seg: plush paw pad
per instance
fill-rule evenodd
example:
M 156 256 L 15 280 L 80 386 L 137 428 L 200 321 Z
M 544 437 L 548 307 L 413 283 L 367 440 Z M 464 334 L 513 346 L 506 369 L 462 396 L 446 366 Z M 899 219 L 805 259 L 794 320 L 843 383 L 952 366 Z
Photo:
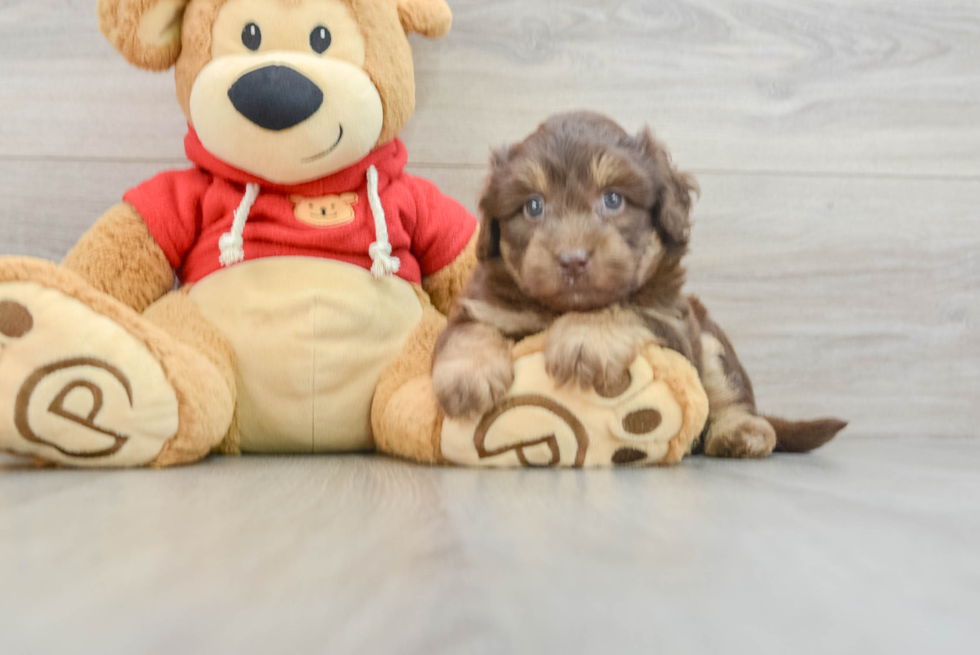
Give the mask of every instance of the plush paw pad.
M 600 467 L 673 463 L 679 459 L 704 423 L 703 411 L 685 412 L 674 390 L 643 355 L 635 360 L 617 394 L 610 397 L 571 384 L 558 386 L 547 373 L 544 353 L 536 352 L 519 358 L 514 364 L 515 380 L 504 399 L 478 420 L 445 419 L 441 439 L 442 454 L 449 461 L 459 465 L 487 467 Z M 696 375 L 686 362 L 671 361 L 689 374 L 685 380 L 696 380 Z
M 134 466 L 151 462 L 178 430 L 178 400 L 161 366 L 142 343 L 115 322 L 76 299 L 34 282 L 10 282 L 0 284 L 0 449 L 73 466 Z

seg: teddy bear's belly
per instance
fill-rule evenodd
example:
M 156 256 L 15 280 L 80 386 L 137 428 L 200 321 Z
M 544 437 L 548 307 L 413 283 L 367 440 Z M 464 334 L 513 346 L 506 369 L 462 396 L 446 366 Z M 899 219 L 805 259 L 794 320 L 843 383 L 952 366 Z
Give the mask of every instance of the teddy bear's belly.
M 238 357 L 238 418 L 243 452 L 323 452 L 373 449 L 370 410 L 376 384 L 387 363 L 398 353 L 422 316 L 422 306 L 411 283 L 392 277 L 377 281 L 367 270 L 341 262 L 314 258 L 276 257 L 246 262 L 213 274 L 196 284 L 189 293 L 204 313 L 230 340 Z

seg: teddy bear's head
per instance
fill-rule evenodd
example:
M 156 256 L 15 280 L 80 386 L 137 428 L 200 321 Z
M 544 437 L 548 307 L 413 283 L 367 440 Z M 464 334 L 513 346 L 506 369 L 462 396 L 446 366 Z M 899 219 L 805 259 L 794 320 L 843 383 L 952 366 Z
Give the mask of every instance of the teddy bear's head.
M 277 184 L 296 184 L 324 177 L 359 161 L 373 149 L 394 139 L 413 113 L 415 98 L 414 68 L 407 35 L 413 31 L 435 39 L 448 32 L 453 17 L 444 0 L 98 0 L 100 27 L 110 42 L 135 66 L 160 71 L 176 66 L 177 100 L 207 151 L 232 166 Z

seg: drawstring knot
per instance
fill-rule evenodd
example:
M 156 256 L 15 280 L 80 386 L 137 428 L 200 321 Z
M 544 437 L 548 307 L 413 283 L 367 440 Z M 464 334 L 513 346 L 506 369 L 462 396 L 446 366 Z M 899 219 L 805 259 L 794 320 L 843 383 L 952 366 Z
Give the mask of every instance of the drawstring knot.
M 400 259 L 392 256 L 392 249 L 388 239 L 388 233 L 385 215 L 381 202 L 378 187 L 378 171 L 372 164 L 367 171 L 367 188 L 369 202 L 375 225 L 376 240 L 369 248 L 369 254 L 372 260 L 371 273 L 378 279 L 397 273 L 400 267 Z
M 251 209 L 258 197 L 260 188 L 257 183 L 247 183 L 246 192 L 239 206 L 234 214 L 234 219 L 231 231 L 222 235 L 219 240 L 220 262 L 223 267 L 227 267 L 242 262 L 244 258 L 244 250 L 243 231 Z

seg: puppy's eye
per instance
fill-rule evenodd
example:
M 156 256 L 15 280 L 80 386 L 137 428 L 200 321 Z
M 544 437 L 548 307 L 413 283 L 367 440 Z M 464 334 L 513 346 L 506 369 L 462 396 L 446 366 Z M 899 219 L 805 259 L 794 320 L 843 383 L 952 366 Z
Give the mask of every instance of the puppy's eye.
M 242 37 L 242 42 L 249 50 L 256 51 L 259 49 L 262 39 L 261 29 L 254 23 L 250 23 L 243 28 Z
M 545 206 L 544 199 L 539 196 L 535 196 L 526 202 L 524 206 L 524 213 L 527 218 L 532 219 L 537 219 L 543 217 Z
M 321 54 L 331 46 L 332 38 L 330 31 L 324 26 L 318 26 L 310 33 L 310 46 L 316 53 Z
M 609 191 L 603 195 L 603 205 L 606 210 L 615 212 L 623 208 L 624 202 L 624 198 L 620 193 Z

